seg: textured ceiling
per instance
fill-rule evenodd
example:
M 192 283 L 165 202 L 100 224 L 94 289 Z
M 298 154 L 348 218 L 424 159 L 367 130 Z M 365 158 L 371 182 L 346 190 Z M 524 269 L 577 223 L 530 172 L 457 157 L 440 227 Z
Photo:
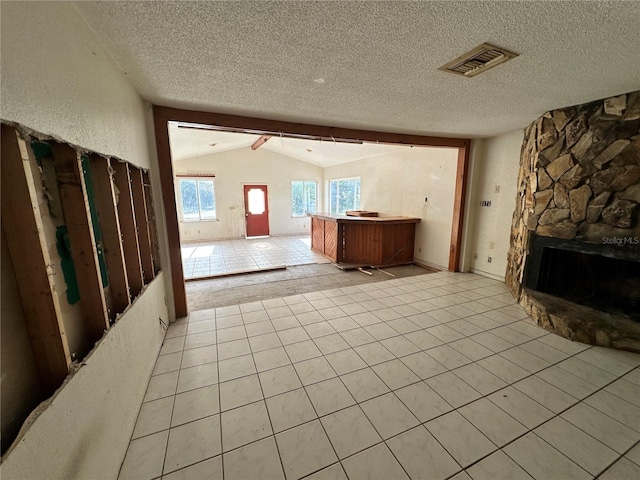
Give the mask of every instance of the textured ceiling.
M 144 98 L 161 105 L 326 125 L 410 133 L 462 136 L 489 136 L 521 128 L 548 110 L 640 89 L 640 2 L 461 2 L 313 2 L 159 2 L 75 2 L 81 14 Z M 519 57 L 474 78 L 463 78 L 437 71 L 440 66 L 485 41 L 519 53 Z
M 409 148 L 411 146 L 403 146 L 369 143 L 357 144 L 281 137 L 275 136 L 258 148 L 271 151 L 297 159 L 321 167 L 326 167 L 372 157 Z M 199 128 L 183 128 L 191 124 L 169 122 L 169 134 L 172 160 L 176 161 L 209 155 L 242 148 L 246 149 L 259 139 L 260 135 L 245 134 L 203 129 L 196 125 L 191 125 Z

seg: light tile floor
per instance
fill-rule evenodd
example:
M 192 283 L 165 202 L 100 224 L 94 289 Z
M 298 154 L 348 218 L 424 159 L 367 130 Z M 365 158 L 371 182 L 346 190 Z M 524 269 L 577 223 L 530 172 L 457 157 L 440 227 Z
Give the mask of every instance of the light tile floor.
M 475 275 L 442 272 L 194 312 L 170 326 L 154 370 L 121 471 L 120 479 L 298 479 L 520 479 L 640 479 L 640 355 L 571 342 L 535 326 L 501 283 Z
M 330 263 L 326 258 L 311 251 L 309 234 L 300 236 L 285 236 L 250 239 L 224 240 L 207 242 L 189 243 L 183 243 L 181 247 L 184 275 L 187 279 L 248 271 L 285 265 L 289 266 L 316 263 Z

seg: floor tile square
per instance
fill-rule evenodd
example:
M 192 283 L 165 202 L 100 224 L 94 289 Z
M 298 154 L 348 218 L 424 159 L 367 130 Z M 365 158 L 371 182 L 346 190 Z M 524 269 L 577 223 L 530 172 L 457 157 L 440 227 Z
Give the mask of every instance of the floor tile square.
M 218 356 L 218 360 L 220 361 L 246 355 L 251 353 L 250 345 L 247 339 L 238 340 L 224 343 L 217 345 Z
M 418 426 L 387 441 L 387 445 L 404 468 L 411 478 L 444 479 L 461 470 L 459 465 L 427 430 L 424 426 Z
M 315 420 L 275 435 L 279 450 L 287 479 L 297 479 L 336 462 L 338 459 L 328 438 L 319 420 Z
M 399 389 L 394 392 L 416 417 L 422 422 L 426 422 L 436 417 L 453 410 L 453 407 L 448 403 L 424 382 L 420 382 L 415 384 Z
M 160 350 L 159 355 L 164 355 L 168 354 L 182 351 L 184 347 L 186 337 L 180 336 L 181 337 L 167 338 L 165 339 Z
M 449 453 L 462 467 L 466 467 L 486 455 L 487 455 L 498 448 L 458 412 L 450 412 L 425 424 L 430 433 L 440 442 Z M 455 431 L 455 435 L 451 434 Z
M 441 345 L 441 346 L 429 349 L 426 353 L 449 370 L 455 369 L 468 364 L 472 362 L 470 359 L 459 352 L 455 349 L 448 345 Z
M 502 380 L 487 370 L 475 363 L 473 363 L 453 370 L 453 373 L 483 395 L 487 395 L 507 386 L 507 383 Z
M 456 408 L 480 398 L 481 394 L 457 376 L 450 372 L 432 377 L 425 380 L 426 384 L 434 390 L 451 405 Z
M 330 365 L 324 357 L 319 357 L 299 362 L 294 364 L 295 369 L 302 382 L 305 386 L 337 376 L 336 374 Z
M 363 345 L 370 343 L 375 342 L 375 338 L 362 328 L 358 328 L 356 329 L 339 332 L 343 338 L 351 347 L 355 347 Z
M 221 453 L 220 432 L 220 415 L 214 415 L 183 425 L 172 428 L 169 432 L 169 436 L 167 447 L 163 473 L 168 473 L 209 458 Z
M 268 398 L 266 402 L 270 417 L 275 433 L 291 428 L 317 418 L 316 413 L 304 389 L 300 388 L 292 391 Z
M 221 361 L 218 363 L 219 373 L 219 378 L 220 382 L 223 382 L 237 378 L 257 373 L 252 355 L 244 355 L 242 356 Z
M 416 375 L 398 359 L 378 364 L 372 367 L 372 368 L 376 373 L 392 391 L 394 390 L 420 381 L 420 378 Z
M 306 390 L 312 403 L 318 415 L 323 416 L 328 414 L 355 404 L 355 401 L 347 389 L 339 378 L 333 378 L 306 387 Z
M 515 388 L 511 386 L 487 396 L 487 398 L 514 418 L 529 429 L 533 429 L 554 416 L 554 413 Z
M 217 336 L 216 331 L 209 331 L 205 332 L 186 336 L 185 339 L 184 350 L 201 347 L 211 345 L 215 345 L 217 340 Z
M 243 313 L 242 316 L 244 324 L 248 324 L 262 321 L 269 320 L 269 316 L 265 310 L 258 310 L 253 312 Z
M 513 363 L 498 355 L 494 355 L 478 360 L 476 364 L 491 372 L 504 381 L 509 384 L 514 383 L 530 375 L 530 373 Z
M 470 467 L 467 471 L 474 480 L 493 480 L 501 478 L 512 480 L 531 480 L 531 476 L 502 451 L 497 451 Z
M 534 433 L 550 444 L 562 453 L 593 475 L 597 475 L 601 472 L 619 456 L 616 452 L 610 449 L 600 442 L 565 420 L 557 416 L 534 430 Z
M 221 383 L 219 384 L 221 410 L 225 411 L 263 399 L 262 389 L 257 375 L 251 375 Z
M 160 355 L 157 360 L 152 374 L 154 376 L 175 371 L 180 370 L 181 361 L 183 353 L 181 351 L 173 353 L 164 355 Z
M 284 330 L 285 329 L 298 327 L 301 325 L 298 321 L 295 316 L 291 316 L 281 317 L 271 320 L 271 323 L 276 331 Z
M 593 478 L 588 472 L 581 468 L 553 447 L 532 432 L 531 432 L 512 443 L 504 447 L 503 451 L 529 474 L 536 480 L 547 480 L 588 479 Z
M 345 458 L 357 452 L 365 449 L 381 441 L 380 437 L 371 423 L 362 411 L 358 406 L 354 406 L 326 416 L 320 419 L 339 458 Z
M 606 387 L 604 390 L 615 395 L 627 401 L 636 405 L 636 406 L 640 406 L 640 385 L 633 383 L 622 378 L 614 382 Z
M 349 317 L 342 317 L 327 321 L 328 324 L 337 332 L 342 332 L 355 329 L 362 328 L 358 324 Z
M 222 433 L 222 445 L 225 452 L 229 451 L 241 446 L 262 438 L 269 436 L 273 434 L 266 407 L 265 402 L 261 401 L 221 413 Z
M 389 338 L 398 336 L 400 334 L 385 323 L 376 324 L 364 327 L 364 329 L 378 341 Z
M 278 333 L 270 333 L 251 337 L 249 339 L 249 343 L 251 347 L 252 352 L 254 353 L 282 346 Z
M 186 480 L 206 478 L 208 480 L 223 480 L 222 455 L 219 455 L 212 458 L 173 472 L 162 477 L 163 480 Z
M 276 318 L 285 317 L 293 315 L 292 311 L 289 307 L 285 305 L 286 306 L 282 306 L 266 309 L 267 313 L 270 319 L 272 319 L 272 320 Z
M 313 339 L 329 335 L 336 334 L 336 332 L 331 325 L 327 322 L 320 322 L 312 324 L 306 325 L 304 328 L 308 335 Z
M 392 392 L 361 403 L 361 407 L 367 416 L 384 439 L 387 439 L 391 437 L 418 425 L 420 422 Z
M 506 444 L 529 430 L 485 397 L 459 408 L 458 412 L 461 414 L 488 438 L 500 448 Z
M 383 345 L 377 342 L 354 347 L 354 349 L 361 358 L 370 366 L 391 360 L 395 358 L 393 354 L 386 349 Z
M 171 427 L 216 414 L 220 412 L 219 401 L 219 388 L 217 384 L 208 386 L 176 395 L 171 422 Z
M 530 376 L 512 385 L 522 392 L 542 405 L 556 413 L 558 413 L 564 410 L 578 402 L 576 398 L 568 394 L 539 378 L 535 376 Z
M 280 367 L 291 363 L 284 347 L 277 347 L 272 349 L 261 351 L 253 354 L 254 359 L 258 373 L 260 372 L 274 368 Z
M 145 394 L 143 402 L 149 402 L 153 400 L 175 394 L 178 381 L 179 372 L 171 372 L 167 373 L 164 373 L 151 378 L 147 387 L 147 393 Z
M 276 480 L 285 478 L 280 461 L 274 437 L 269 437 L 224 454 L 224 480 L 270 479 Z
M 314 341 L 317 347 L 322 353 L 322 354 L 326 355 L 350 348 L 349 344 L 338 334 L 336 333 L 330 335 L 314 338 Z
M 217 361 L 217 349 L 215 345 L 212 345 L 203 347 L 186 350 L 183 352 L 181 366 L 183 369 L 208 363 L 212 363 Z
M 608 416 L 585 403 L 579 403 L 561 414 L 562 418 L 570 422 L 574 425 L 619 453 L 624 453 L 635 443 L 640 440 L 640 434 L 627 426 Z
M 181 393 L 190 390 L 214 384 L 218 382 L 218 365 L 215 363 L 209 363 L 180 370 L 179 380 L 177 386 L 177 393 Z
M 294 368 L 291 364 L 285 366 L 258 373 L 265 397 L 269 397 L 292 390 L 296 389 L 302 386 Z
M 327 467 L 307 477 L 306 476 L 306 480 L 348 480 L 348 479 L 341 464 L 337 463 L 329 467 Z
M 381 443 L 342 461 L 343 466 L 349 478 L 354 479 L 383 480 L 388 480 L 392 479 L 396 480 L 409 479 L 401 466 L 385 444 Z
M 258 322 L 246 325 L 245 328 L 248 337 L 252 337 L 265 334 L 272 333 L 275 331 L 274 327 L 270 321 L 261 321 L 263 322 Z
M 436 337 L 432 335 L 425 330 L 419 330 L 404 335 L 404 337 L 413 343 L 422 350 L 429 349 L 443 344 L 443 342 Z
M 313 358 L 322 356 L 322 354 L 316 345 L 313 340 L 309 340 L 285 346 L 285 350 L 286 350 L 292 362 L 298 362 L 306 360 Z
M 172 414 L 174 397 L 171 396 L 148 402 L 142 404 L 132 436 L 133 439 L 161 431 L 169 428 Z
M 357 402 L 362 402 L 390 391 L 389 389 L 375 373 L 372 369 L 368 368 L 343 375 L 341 378 L 348 390 Z
M 406 318 L 400 318 L 389 321 L 385 323 L 394 330 L 401 334 L 405 334 L 413 332 L 422 328 L 420 327 Z
M 162 474 L 163 464 L 169 431 L 167 430 L 131 441 L 124 459 L 118 478 L 122 480 L 149 480 L 158 477 Z
M 339 376 L 362 368 L 366 368 L 367 364 L 362 359 L 353 349 L 349 348 L 349 349 L 330 354 L 325 357 Z
M 423 380 L 437 375 L 446 372 L 447 370 L 444 366 L 439 363 L 430 356 L 423 352 L 419 352 L 417 353 L 402 357 L 400 360 L 414 372 L 419 377 Z
M 514 347 L 500 352 L 499 355 L 531 373 L 535 373 L 550 366 L 550 362 L 549 362 L 534 355 L 519 347 Z
M 470 338 L 466 338 L 449 343 L 449 345 L 463 355 L 473 361 L 477 361 L 483 358 L 493 355 L 492 351 L 481 345 Z
M 623 457 L 606 470 L 603 474 L 599 476 L 599 480 L 634 480 L 640 477 L 640 465 L 637 464 L 630 461 L 627 458 Z
M 284 346 L 291 344 L 304 341 L 311 339 L 303 327 L 295 327 L 295 328 L 283 330 L 278 331 L 277 335 Z
M 185 325 L 178 325 L 184 328 L 184 331 L 183 335 L 191 335 L 204 332 L 216 330 L 216 328 L 220 328 L 217 324 L 216 319 L 209 319 L 196 322 L 189 323 Z M 229 316 L 225 318 L 230 318 Z

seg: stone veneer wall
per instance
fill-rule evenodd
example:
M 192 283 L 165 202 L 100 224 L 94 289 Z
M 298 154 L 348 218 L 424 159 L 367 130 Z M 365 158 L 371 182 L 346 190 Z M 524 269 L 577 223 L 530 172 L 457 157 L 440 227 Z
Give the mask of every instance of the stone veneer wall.
M 527 309 L 541 326 L 573 338 L 592 343 L 611 345 L 610 337 L 598 340 L 595 332 L 579 333 L 565 321 L 554 317 L 522 287 L 523 275 L 533 233 L 542 236 L 576 240 L 589 243 L 603 243 L 603 237 L 640 237 L 640 90 L 618 96 L 581 105 L 548 112 L 527 127 L 522 148 L 518 181 L 518 194 L 512 223 L 511 240 L 507 264 L 506 283 L 516 299 Z

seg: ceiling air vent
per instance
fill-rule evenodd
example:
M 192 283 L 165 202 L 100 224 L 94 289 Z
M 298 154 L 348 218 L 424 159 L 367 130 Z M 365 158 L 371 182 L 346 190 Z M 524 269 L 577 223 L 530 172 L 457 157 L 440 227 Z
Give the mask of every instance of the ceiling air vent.
M 517 54 L 496 46 L 490 44 L 484 43 L 439 68 L 439 70 L 467 77 L 473 77 L 485 71 L 518 56 Z

